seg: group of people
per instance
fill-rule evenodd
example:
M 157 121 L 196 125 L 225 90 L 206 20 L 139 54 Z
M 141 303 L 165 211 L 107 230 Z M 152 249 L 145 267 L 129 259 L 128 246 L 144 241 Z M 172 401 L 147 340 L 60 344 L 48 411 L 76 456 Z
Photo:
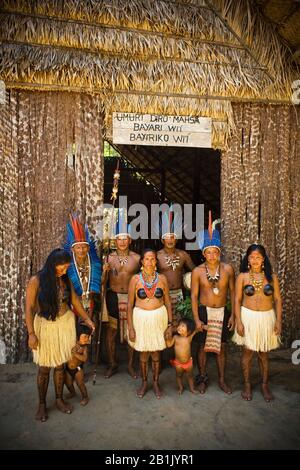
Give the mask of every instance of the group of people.
M 106 333 L 106 348 L 108 363 L 105 378 L 110 379 L 118 370 L 118 361 L 116 352 L 117 332 L 121 342 L 126 342 L 128 350 L 128 372 L 134 378 L 138 378 L 134 366 L 134 351 L 139 353 L 141 384 L 137 391 L 137 397 L 142 398 L 148 390 L 148 371 L 150 357 L 152 362 L 153 390 L 157 399 L 162 397 L 159 381 L 161 370 L 161 352 L 167 348 L 174 348 L 175 359 L 170 360 L 175 369 L 179 395 L 183 392 L 183 376 L 186 375 L 191 393 L 205 393 L 209 381 L 206 367 L 208 351 L 214 353 L 217 361 L 220 388 L 227 394 L 233 392 L 225 380 L 226 346 L 230 332 L 234 331 L 232 341 L 244 347 L 241 361 L 244 380 L 243 399 L 248 401 L 252 399 L 250 372 L 253 354 L 257 351 L 262 377 L 262 393 L 266 402 L 273 399 L 268 384 L 268 351 L 279 346 L 281 329 L 281 302 L 278 278 L 272 271 L 270 262 L 263 246 L 254 244 L 249 247 L 241 263 L 241 271 L 236 280 L 232 266 L 221 261 L 221 244 L 218 230 L 213 230 L 210 222 L 208 230 L 204 231 L 199 238 L 199 245 L 205 261 L 196 267 L 187 252 L 176 248 L 177 237 L 173 230 L 161 235 L 163 247 L 159 252 L 148 248 L 140 255 L 130 250 L 131 237 L 128 231 L 116 234 L 116 250 L 110 254 L 103 266 L 102 284 L 107 295 L 102 299 L 108 314 Z M 42 270 L 30 279 L 26 294 L 26 321 L 29 337 L 29 346 L 33 351 L 33 359 L 38 365 L 38 379 L 39 405 L 36 418 L 42 421 L 47 419 L 46 398 L 50 369 L 54 367 L 54 379 L 57 409 L 70 414 L 73 408 L 63 399 L 64 383 L 69 390 L 71 398 L 75 392 L 73 382 L 77 383 L 81 393 L 81 405 L 87 404 L 88 399 L 82 366 L 87 359 L 87 346 L 95 326 L 93 319 L 93 296 L 101 290 L 101 264 L 87 230 L 74 217 L 68 225 L 66 248 L 54 250 L 49 256 Z M 185 272 L 191 272 L 191 298 L 193 319 L 180 318 L 176 309 L 183 299 L 183 278 Z M 198 346 L 197 359 L 199 374 L 193 378 L 192 340 L 194 336 Z M 77 319 L 78 339 L 76 343 L 75 314 Z

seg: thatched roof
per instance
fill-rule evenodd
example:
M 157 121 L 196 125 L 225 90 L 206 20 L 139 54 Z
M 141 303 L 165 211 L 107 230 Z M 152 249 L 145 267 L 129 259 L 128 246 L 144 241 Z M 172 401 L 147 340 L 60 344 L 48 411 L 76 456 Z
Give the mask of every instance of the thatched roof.
M 256 2 L 260 8 L 262 13 L 266 19 L 270 20 L 277 34 L 281 37 L 291 50 L 294 62 L 300 65 L 300 0 L 256 0 Z
M 110 133 L 110 117 L 112 111 L 176 114 L 212 116 L 213 120 L 213 146 L 221 148 L 225 146 L 228 132 L 233 126 L 231 101 L 241 101 L 290 102 L 293 72 L 290 51 L 280 40 L 273 26 L 261 16 L 258 8 L 247 0 L 184 0 L 180 1 L 156 0 L 81 0 L 53 0 L 40 2 L 36 0 L 3 0 L 0 17 L 1 25 L 0 76 L 8 87 L 17 87 L 99 93 L 103 96 L 107 113 L 108 137 Z

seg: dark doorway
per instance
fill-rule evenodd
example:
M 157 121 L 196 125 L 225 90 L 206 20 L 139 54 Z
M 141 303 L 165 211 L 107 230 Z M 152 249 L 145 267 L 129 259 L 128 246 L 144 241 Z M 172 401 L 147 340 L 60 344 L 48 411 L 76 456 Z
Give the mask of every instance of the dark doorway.
M 175 147 L 163 147 L 114 145 L 110 145 L 112 157 L 105 157 L 105 179 L 104 202 L 110 202 L 113 175 L 116 165 L 116 156 L 120 155 L 121 176 L 119 186 L 119 194 L 128 195 L 128 204 L 143 203 L 148 207 L 152 204 L 159 204 L 163 202 L 183 204 L 204 204 L 205 210 L 205 223 L 207 223 L 208 211 L 212 210 L 213 219 L 220 218 L 220 152 L 212 149 Z M 134 243 L 134 250 L 139 251 L 147 245 L 157 249 L 161 248 L 160 242 L 152 240 L 139 240 Z M 184 241 L 178 241 L 178 248 L 184 248 Z M 191 253 L 193 258 L 197 257 L 197 253 Z

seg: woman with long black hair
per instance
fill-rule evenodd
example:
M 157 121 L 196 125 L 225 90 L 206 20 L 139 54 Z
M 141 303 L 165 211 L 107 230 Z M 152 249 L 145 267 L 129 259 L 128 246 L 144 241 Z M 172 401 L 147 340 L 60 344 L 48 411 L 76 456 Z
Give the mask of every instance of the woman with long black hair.
M 70 415 L 72 407 L 63 400 L 64 370 L 64 365 L 71 357 L 71 351 L 76 342 L 75 318 L 70 306 L 73 305 L 80 316 L 93 331 L 94 325 L 83 308 L 66 273 L 71 261 L 70 255 L 66 251 L 59 249 L 55 249 L 49 255 L 42 269 L 30 279 L 26 291 L 25 319 L 29 337 L 28 343 L 33 352 L 33 361 L 38 364 L 37 382 L 39 397 L 39 406 L 36 415 L 36 419 L 45 422 L 48 417 L 46 403 L 46 398 L 49 380 L 50 369 L 54 368 L 53 374 L 56 398 L 56 405 L 59 410 Z
M 262 377 L 262 393 L 265 401 L 269 402 L 274 398 L 269 389 L 268 383 L 269 373 L 269 367 L 268 352 L 278 347 L 280 342 L 282 306 L 278 278 L 272 271 L 271 265 L 265 249 L 262 245 L 256 244 L 252 244 L 248 249 L 246 254 L 241 263 L 240 273 L 236 280 L 235 297 L 236 330 L 233 337 L 233 341 L 239 345 L 244 345 L 241 362 L 244 379 L 244 389 L 242 393 L 242 398 L 249 402 L 252 398 L 250 375 L 251 363 L 254 352 L 258 352 L 258 359 Z

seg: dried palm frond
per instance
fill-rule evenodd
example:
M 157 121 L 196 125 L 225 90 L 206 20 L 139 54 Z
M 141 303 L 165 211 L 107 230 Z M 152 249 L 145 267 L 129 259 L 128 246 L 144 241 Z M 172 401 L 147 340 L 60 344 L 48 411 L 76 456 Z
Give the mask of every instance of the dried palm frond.
M 187 0 L 183 1 L 151 0 L 116 0 L 104 1 L 53 0 L 42 2 L 31 0 L 3 0 L 1 15 L 0 77 L 9 87 L 34 88 L 49 90 L 67 90 L 101 95 L 106 107 L 106 117 L 113 110 L 128 112 L 147 112 L 209 116 L 213 118 L 213 147 L 225 148 L 227 140 L 234 127 L 230 103 L 224 100 L 239 101 L 290 102 L 292 75 L 289 50 L 281 43 L 273 27 L 260 16 L 258 11 L 249 0 Z M 107 133 L 111 128 L 107 118 Z
M 112 88 L 120 86 L 129 91 L 139 79 L 134 75 L 141 73 L 152 79 L 147 89 L 165 91 L 157 85 L 164 79 L 168 88 L 173 84 L 167 80 L 169 72 L 174 76 L 173 91 L 180 90 L 180 77 L 183 73 L 187 81 L 188 92 L 202 93 L 199 82 L 204 81 L 208 94 L 227 95 L 222 88 L 226 88 L 228 96 L 268 99 L 289 99 L 291 78 L 289 69 L 287 49 L 281 44 L 273 28 L 259 16 L 258 11 L 246 0 L 228 0 L 172 2 L 163 0 L 113 0 L 105 2 L 67 0 L 63 2 L 56 0 L 44 2 L 24 0 L 4 0 L 2 16 L 2 41 L 14 42 L 18 44 L 2 45 L 7 67 L 12 67 L 7 56 L 7 47 L 19 49 L 23 43 L 24 65 L 11 74 L 14 80 L 21 75 L 23 83 L 27 73 L 34 83 L 43 82 L 37 71 L 40 63 L 46 83 L 51 84 L 56 78 L 67 84 L 61 67 L 68 65 L 70 69 L 64 74 L 68 76 L 69 84 L 95 87 L 104 86 L 92 76 L 103 71 L 109 61 L 108 74 L 112 71 Z M 48 48 L 55 50 L 54 65 L 56 73 L 53 77 L 47 63 Z M 77 74 L 72 64 L 80 69 L 91 67 L 89 75 L 83 76 L 79 85 Z M 39 45 L 40 54 L 25 48 L 26 43 Z M 10 53 L 10 59 L 17 62 L 22 59 L 19 52 Z M 10 82 L 8 70 L 4 78 Z M 118 64 L 122 70 L 118 77 Z M 145 88 L 146 84 L 141 80 L 141 86 Z M 27 63 L 32 66 L 29 73 Z

